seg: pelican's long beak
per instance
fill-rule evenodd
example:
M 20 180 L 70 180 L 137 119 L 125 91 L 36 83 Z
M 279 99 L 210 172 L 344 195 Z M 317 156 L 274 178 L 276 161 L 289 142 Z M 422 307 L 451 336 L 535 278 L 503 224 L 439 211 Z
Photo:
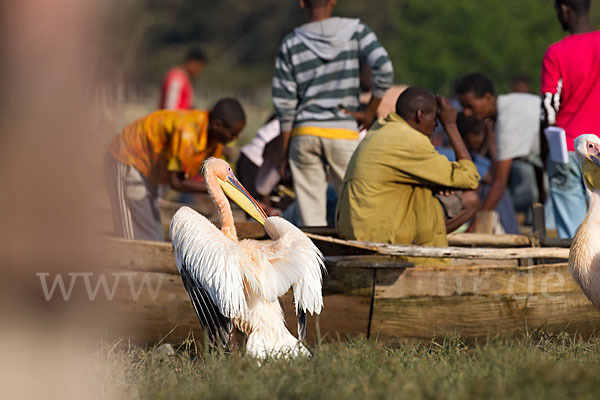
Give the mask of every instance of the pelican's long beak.
M 226 195 L 252 217 L 257 221 L 263 225 L 268 217 L 265 212 L 251 195 L 247 191 L 236 178 L 230 170 L 226 180 L 223 180 L 217 177 L 218 182 Z
M 600 188 L 600 159 L 597 155 L 589 153 L 591 154 L 587 154 L 586 159 L 582 166 L 582 170 L 585 182 L 591 190 Z

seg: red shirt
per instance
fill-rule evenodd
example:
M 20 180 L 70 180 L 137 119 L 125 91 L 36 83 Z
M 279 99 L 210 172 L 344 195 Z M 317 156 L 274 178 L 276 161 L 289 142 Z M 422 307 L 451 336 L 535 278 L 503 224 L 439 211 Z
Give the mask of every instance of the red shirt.
M 169 70 L 165 76 L 162 86 L 159 109 L 192 109 L 193 91 L 192 86 L 188 75 L 181 67 L 176 67 Z
M 600 30 L 588 33 L 569 35 L 560 41 L 551 45 L 547 50 L 542 63 L 541 88 L 543 99 L 542 105 L 545 116 L 549 125 L 555 125 L 565 129 L 567 141 L 567 147 L 569 151 L 574 151 L 573 140 L 578 136 L 584 134 L 593 134 L 600 135 Z

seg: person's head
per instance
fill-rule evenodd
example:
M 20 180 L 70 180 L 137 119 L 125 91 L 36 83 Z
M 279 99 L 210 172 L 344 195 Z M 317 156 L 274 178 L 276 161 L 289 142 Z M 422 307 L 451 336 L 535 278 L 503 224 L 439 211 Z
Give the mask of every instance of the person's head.
M 487 77 L 480 73 L 473 73 L 462 78 L 455 84 L 455 92 L 466 115 L 473 115 L 480 119 L 494 118 L 496 114 L 496 96 L 493 82 Z
M 531 80 L 529 76 L 523 75 L 517 75 L 512 78 L 511 83 L 511 91 L 518 93 L 531 93 Z
M 480 152 L 483 147 L 484 147 L 486 139 L 486 126 L 484 121 L 472 116 L 467 116 L 462 112 L 457 115 L 457 127 L 468 149 L 475 152 Z
M 195 77 L 200 75 L 203 71 L 205 67 L 206 63 L 206 58 L 202 52 L 198 49 L 194 49 L 189 52 L 184 60 L 183 67 L 191 78 Z
M 242 106 L 237 99 L 231 98 L 225 98 L 220 100 L 215 104 L 210 112 L 208 131 L 209 136 L 214 137 L 222 144 L 226 144 L 237 138 L 246 125 L 246 116 Z
M 338 0 L 299 0 L 300 7 L 307 10 L 313 20 L 313 18 L 315 13 L 318 14 L 318 19 L 328 18 L 331 14 Z
M 591 0 L 555 0 L 555 4 L 554 4 L 558 19 L 564 31 L 569 31 L 580 17 L 589 15 L 590 4 Z
M 401 117 L 412 127 L 427 136 L 431 136 L 436 126 L 437 110 L 437 101 L 435 95 L 424 87 L 413 86 L 406 89 L 401 93 L 396 102 L 396 113 Z

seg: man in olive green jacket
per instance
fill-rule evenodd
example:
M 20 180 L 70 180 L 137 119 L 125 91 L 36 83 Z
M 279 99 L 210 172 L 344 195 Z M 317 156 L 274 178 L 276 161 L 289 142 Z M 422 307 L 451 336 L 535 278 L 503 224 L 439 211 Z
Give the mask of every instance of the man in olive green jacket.
M 456 229 L 473 216 L 479 206 L 479 198 L 473 190 L 478 188 L 479 175 L 463 142 L 456 126 L 456 112 L 447 99 L 434 95 L 424 88 L 410 87 L 401 94 L 396 104 L 396 110 L 377 122 L 360 144 L 351 159 L 345 174 L 343 190 L 336 211 L 336 227 L 340 235 L 347 239 L 397 244 L 410 244 L 442 247 L 447 245 L 446 232 Z M 449 137 L 458 161 L 453 163 L 436 151 L 429 138 L 436 126 L 436 117 L 440 120 Z M 462 190 L 462 208 L 452 219 L 446 219 L 441 203 L 433 193 Z M 420 263 L 424 260 L 413 260 Z

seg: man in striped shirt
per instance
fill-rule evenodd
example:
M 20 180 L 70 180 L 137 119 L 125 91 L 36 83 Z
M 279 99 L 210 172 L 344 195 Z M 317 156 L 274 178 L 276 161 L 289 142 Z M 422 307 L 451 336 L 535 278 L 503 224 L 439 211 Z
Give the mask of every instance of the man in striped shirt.
M 307 10 L 310 21 L 283 38 L 276 61 L 273 82 L 273 101 L 282 132 L 282 174 L 287 166 L 288 156 L 300 213 L 300 219 L 303 226 L 326 226 L 326 206 L 327 172 L 331 175 L 336 191 L 339 197 L 346 167 L 352 154 L 358 143 L 359 128 L 368 128 L 375 120 L 377 108 L 385 92 L 393 84 L 393 67 L 386 50 L 380 45 L 374 33 L 358 19 L 330 17 L 337 0 L 300 0 L 300 5 Z M 372 83 L 373 95 L 365 111 L 359 112 L 359 60 L 370 66 L 373 72 Z

